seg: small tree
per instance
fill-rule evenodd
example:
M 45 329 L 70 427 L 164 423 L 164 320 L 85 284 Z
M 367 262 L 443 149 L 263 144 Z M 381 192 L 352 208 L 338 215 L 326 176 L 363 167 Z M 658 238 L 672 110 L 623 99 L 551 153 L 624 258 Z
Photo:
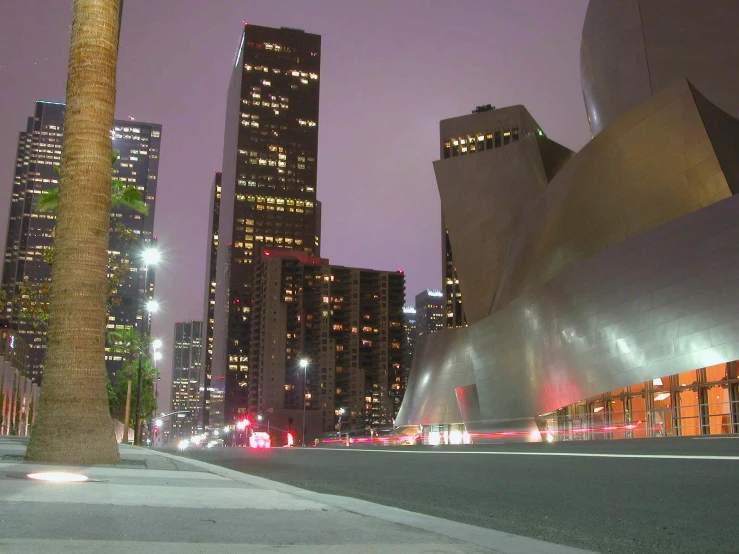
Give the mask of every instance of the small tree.
M 144 356 L 148 349 L 149 343 L 149 338 L 141 335 L 134 327 L 129 326 L 122 329 L 109 332 L 108 337 L 113 351 L 122 354 L 123 360 L 123 374 L 122 376 L 120 370 L 116 376 L 115 391 L 120 383 L 127 382 L 127 391 L 125 395 L 125 410 L 123 419 L 124 427 L 123 441 L 127 443 L 129 425 L 131 398 L 132 390 L 133 370 L 139 356 Z
M 109 400 L 111 415 L 124 423 L 124 441 L 129 428 L 134 427 L 135 416 L 126 405 L 128 401 L 130 407 L 130 383 L 127 370 L 123 369 L 116 374 L 115 382 L 108 382 Z M 157 369 L 152 367 L 151 359 L 145 359 L 142 363 L 142 379 L 141 410 L 142 414 L 150 414 L 157 410 L 157 401 L 154 390 L 159 373 Z

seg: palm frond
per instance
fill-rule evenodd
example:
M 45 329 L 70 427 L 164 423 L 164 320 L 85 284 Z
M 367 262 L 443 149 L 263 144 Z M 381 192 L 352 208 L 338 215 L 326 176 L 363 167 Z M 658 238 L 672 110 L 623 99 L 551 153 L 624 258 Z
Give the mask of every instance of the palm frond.
M 120 190 L 115 190 L 116 185 L 114 181 L 114 193 L 112 197 L 112 204 L 115 206 L 122 206 L 127 207 L 139 213 L 146 215 L 148 214 L 148 205 L 143 200 L 143 196 L 139 190 L 132 186 L 126 186 Z
M 36 205 L 36 209 L 41 212 L 56 212 L 59 204 L 59 188 L 48 189 L 37 196 Z

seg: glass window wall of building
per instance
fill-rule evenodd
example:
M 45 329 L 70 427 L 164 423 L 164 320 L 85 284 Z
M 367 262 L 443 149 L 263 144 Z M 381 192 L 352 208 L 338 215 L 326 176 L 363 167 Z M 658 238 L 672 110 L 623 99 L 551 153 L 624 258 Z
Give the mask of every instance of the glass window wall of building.
M 715 435 L 739 433 L 739 374 L 737 368 L 738 362 L 729 362 L 663 377 L 609 392 L 562 408 L 554 412 L 540 416 L 538 423 L 543 437 L 550 441 L 593 440 Z

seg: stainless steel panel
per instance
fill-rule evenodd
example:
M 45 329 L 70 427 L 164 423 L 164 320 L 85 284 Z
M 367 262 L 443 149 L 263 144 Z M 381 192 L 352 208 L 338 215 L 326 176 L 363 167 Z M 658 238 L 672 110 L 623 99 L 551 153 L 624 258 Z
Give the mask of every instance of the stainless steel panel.
M 637 106 L 592 140 L 566 164 L 526 212 L 511 244 L 497 289 L 493 311 L 503 308 L 523 293 L 542 285 L 566 268 L 630 237 L 636 236 L 732 194 L 729 185 L 724 177 L 696 103 L 693 89 L 684 81 L 666 89 Z M 682 155 L 687 147 L 699 143 L 705 145 L 706 158 L 693 167 L 675 163 L 673 155 Z M 601 272 L 600 278 L 606 281 L 606 291 L 621 294 L 616 287 L 630 275 L 622 272 L 616 275 Z M 652 128 L 649 124 L 650 117 L 660 113 L 677 139 L 669 139 L 664 127 Z M 641 282 L 639 266 L 643 260 L 633 260 L 626 267 L 637 268 L 633 282 Z M 615 289 L 607 288 L 608 281 L 613 281 Z M 707 230 L 696 230 L 699 234 L 708 235 Z M 442 194 L 443 211 L 448 213 Z M 455 246 L 455 264 L 458 258 Z

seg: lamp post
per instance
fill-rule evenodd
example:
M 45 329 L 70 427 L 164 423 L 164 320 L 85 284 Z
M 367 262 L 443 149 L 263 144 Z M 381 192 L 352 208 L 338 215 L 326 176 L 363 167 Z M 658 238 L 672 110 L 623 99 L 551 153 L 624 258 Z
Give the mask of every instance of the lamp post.
M 143 351 L 139 353 L 138 373 L 137 380 L 137 394 L 136 403 L 134 444 L 141 446 L 141 394 L 143 367 Z M 150 326 L 151 314 L 158 311 L 159 305 L 155 300 L 151 299 L 146 304 L 146 331 L 145 333 L 142 325 L 142 342 L 148 334 L 149 328 Z
M 149 430 L 150 435 L 152 435 L 151 445 L 154 446 L 153 434 L 154 424 L 154 415 L 158 406 L 158 382 L 162 379 L 158 375 L 155 382 L 154 381 L 155 390 L 154 398 L 156 405 L 154 409 L 150 415 Z M 162 359 L 162 353 L 158 351 L 162 346 L 164 342 L 160 339 L 156 339 L 152 341 L 151 345 L 153 349 L 152 357 L 154 364 L 154 369 L 156 369 L 156 362 Z M 160 424 L 156 427 L 161 428 Z
M 338 411 L 339 416 L 338 419 L 338 437 L 340 443 L 341 441 L 341 431 L 342 417 L 345 413 L 345 409 L 343 408 L 339 408 Z
M 161 434 L 164 435 L 163 426 L 165 418 L 169 421 L 170 420 L 170 416 L 175 415 L 184 414 L 187 416 L 191 415 L 192 412 L 188 410 L 178 410 L 180 411 L 175 411 L 168 413 L 161 413 L 157 418 L 155 422 L 157 426 L 161 429 Z M 170 432 L 171 430 L 171 420 L 170 422 Z
M 160 259 L 160 252 L 155 248 L 150 247 L 142 251 L 141 257 L 144 263 L 144 296 L 148 299 L 146 303 L 144 318 L 140 328 L 142 340 L 149 334 L 150 328 L 151 314 L 158 310 L 158 304 L 155 300 L 148 298 L 148 276 L 149 266 L 155 265 Z M 143 351 L 139 351 L 139 357 L 137 383 L 137 393 L 135 419 L 134 444 L 141 445 L 140 416 L 140 405 L 142 374 L 143 370 Z
M 267 419 L 267 431 L 268 435 L 270 431 L 270 422 L 268 417 Z M 257 418 L 259 422 L 263 421 L 263 419 L 264 419 L 262 415 L 257 415 Z
M 307 368 L 309 364 L 309 360 L 304 358 L 299 361 L 300 368 L 303 368 L 303 376 L 302 387 L 303 391 L 302 398 L 303 407 L 302 414 L 302 441 L 301 445 L 305 447 L 305 429 L 306 425 L 305 416 L 305 400 L 306 382 Z

